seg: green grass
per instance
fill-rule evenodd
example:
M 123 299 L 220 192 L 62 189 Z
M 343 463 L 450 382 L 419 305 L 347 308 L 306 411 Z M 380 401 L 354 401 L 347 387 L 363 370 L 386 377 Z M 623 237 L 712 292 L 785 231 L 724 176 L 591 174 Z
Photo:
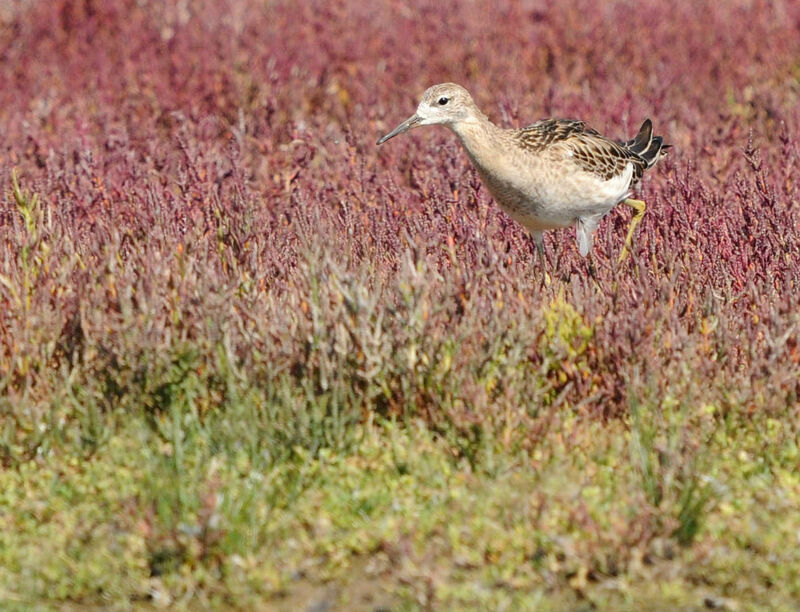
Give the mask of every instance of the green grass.
M 11 605 L 73 600 L 85 605 L 142 602 L 251 607 L 269 604 L 287 609 L 322 598 L 344 609 L 382 602 L 403 609 L 428 605 L 512 609 L 559 609 L 597 605 L 619 609 L 698 608 L 705 601 L 736 603 L 744 609 L 790 609 L 800 596 L 800 547 L 796 546 L 800 487 L 797 429 L 792 421 L 756 416 L 746 420 L 722 417 L 715 406 L 641 400 L 632 405 L 631 418 L 604 424 L 580 417 L 566 406 L 552 412 L 549 433 L 534 449 L 514 449 L 502 427 L 485 434 L 469 456 L 457 451 L 451 440 L 466 435 L 449 429 L 434 434 L 421 420 L 398 423 L 381 418 L 353 427 L 336 447 L 298 443 L 292 446 L 268 444 L 271 405 L 240 380 L 220 411 L 202 413 L 209 385 L 179 365 L 163 374 L 157 414 L 142 409 L 125 414 L 85 413 L 49 429 L 33 455 L 0 473 L 0 599 Z

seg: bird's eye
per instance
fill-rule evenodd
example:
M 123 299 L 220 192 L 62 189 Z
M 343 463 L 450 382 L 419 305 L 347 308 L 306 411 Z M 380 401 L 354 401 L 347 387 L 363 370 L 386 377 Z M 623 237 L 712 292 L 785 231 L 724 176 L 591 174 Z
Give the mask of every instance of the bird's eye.
M 437 101 L 440 106 L 444 106 L 445 105 L 449 102 L 449 98 L 444 96 L 442 96 Z

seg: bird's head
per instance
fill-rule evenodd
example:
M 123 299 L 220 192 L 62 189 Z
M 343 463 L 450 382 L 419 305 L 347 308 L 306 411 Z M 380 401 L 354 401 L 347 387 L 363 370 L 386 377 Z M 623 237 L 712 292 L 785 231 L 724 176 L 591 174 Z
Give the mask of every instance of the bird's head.
M 439 124 L 449 126 L 478 117 L 480 113 L 468 91 L 459 85 L 452 83 L 443 83 L 428 88 L 423 94 L 419 103 L 416 113 L 403 122 L 390 132 L 378 140 L 377 144 L 379 145 L 396 136 L 416 127 Z

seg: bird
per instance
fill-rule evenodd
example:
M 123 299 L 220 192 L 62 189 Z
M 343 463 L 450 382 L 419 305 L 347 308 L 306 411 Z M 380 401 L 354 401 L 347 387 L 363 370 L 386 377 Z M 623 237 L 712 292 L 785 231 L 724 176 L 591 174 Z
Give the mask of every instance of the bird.
M 635 211 L 618 261 L 623 261 L 631 248 L 635 229 L 645 214 L 646 202 L 630 197 L 643 174 L 665 156 L 668 147 L 661 136 L 654 136 L 651 119 L 646 118 L 632 140 L 618 141 L 602 135 L 582 121 L 574 119 L 544 119 L 522 128 L 503 128 L 496 125 L 480 110 L 467 90 L 456 83 L 441 83 L 428 88 L 423 94 L 415 113 L 377 141 L 379 145 L 414 128 L 430 125 L 442 125 L 450 129 L 458 138 L 481 179 L 501 209 L 528 231 L 533 239 L 543 268 L 545 264 L 543 233 L 548 230 L 575 226 L 579 253 L 585 258 L 592 250 L 594 233 L 601 219 L 620 202 L 630 206 Z

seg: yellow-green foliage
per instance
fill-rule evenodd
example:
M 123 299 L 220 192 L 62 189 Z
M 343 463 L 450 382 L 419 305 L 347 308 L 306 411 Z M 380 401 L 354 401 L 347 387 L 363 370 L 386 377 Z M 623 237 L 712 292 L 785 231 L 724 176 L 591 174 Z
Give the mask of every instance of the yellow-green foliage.
M 115 604 L 152 596 L 156 603 L 187 601 L 214 606 L 235 600 L 241 606 L 260 606 L 278 596 L 295 605 L 310 605 L 325 580 L 337 585 L 331 600 L 346 609 L 366 587 L 373 597 L 391 604 L 498 607 L 573 607 L 581 599 L 603 606 L 637 609 L 651 605 L 695 607 L 706 598 L 757 606 L 788 606 L 800 593 L 800 555 L 794 546 L 800 490 L 796 429 L 778 421 L 715 430 L 694 459 L 675 445 L 682 429 L 713 418 L 707 407 L 681 412 L 665 404 L 663 426 L 656 423 L 652 445 L 662 457 L 658 475 L 664 501 L 654 505 L 643 482 L 637 450 L 624 426 L 576 420 L 566 411 L 557 415 L 562 425 L 532 454 L 506 451 L 498 439 L 484 447 L 476 471 L 468 461 L 454 458 L 451 445 L 418 422 L 361 426 L 354 432 L 359 442 L 348 451 L 296 449 L 278 464 L 226 437 L 226 418 L 193 425 L 190 411 L 180 415 L 182 450 L 158 435 L 140 418 L 128 419 L 98 452 L 83 457 L 67 447 L 0 473 L 2 528 L 0 535 L 0 597 L 10 603 L 62 600 Z M 686 548 L 674 537 L 682 483 L 687 474 L 713 487 L 713 500 L 701 512 L 703 527 Z M 702 472 L 680 474 L 702 464 Z
M 554 354 L 562 353 L 573 363 L 580 362 L 580 358 L 585 352 L 588 347 L 593 336 L 593 328 L 585 322 L 580 314 L 575 309 L 573 305 L 566 301 L 562 290 L 556 298 L 552 300 L 543 313 L 544 330 L 541 347 L 542 351 Z
M 572 379 L 590 378 L 592 374 L 587 352 L 590 347 L 594 334 L 592 326 L 586 322 L 580 313 L 564 297 L 563 289 L 543 310 L 543 331 L 539 344 L 539 351 L 543 358 L 543 365 L 553 382 L 553 391 L 549 400 L 554 399 L 558 391 Z

